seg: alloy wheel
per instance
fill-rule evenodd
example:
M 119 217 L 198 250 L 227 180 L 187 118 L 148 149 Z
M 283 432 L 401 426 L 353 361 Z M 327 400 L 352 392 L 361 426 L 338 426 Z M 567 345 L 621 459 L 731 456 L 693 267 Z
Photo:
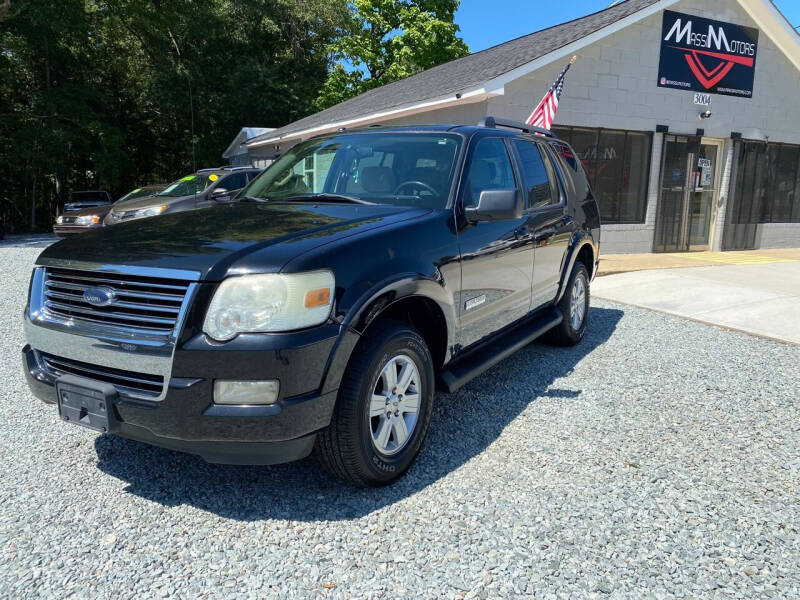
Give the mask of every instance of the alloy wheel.
M 575 278 L 572 289 L 570 304 L 570 323 L 573 331 L 579 331 L 583 323 L 586 309 L 586 287 L 583 278 L 579 276 Z
M 384 455 L 390 456 L 402 450 L 412 437 L 417 424 L 421 399 L 421 381 L 418 367 L 410 357 L 404 354 L 399 354 L 388 360 L 381 370 L 373 388 L 370 401 L 369 418 L 373 446 Z

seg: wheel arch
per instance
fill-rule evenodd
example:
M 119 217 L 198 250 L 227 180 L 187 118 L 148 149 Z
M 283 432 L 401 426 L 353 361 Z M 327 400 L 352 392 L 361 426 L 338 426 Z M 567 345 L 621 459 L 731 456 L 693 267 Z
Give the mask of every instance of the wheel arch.
M 425 340 L 434 359 L 434 370 L 438 371 L 450 358 L 455 336 L 455 309 L 452 298 L 438 281 L 418 275 L 407 275 L 375 285 L 348 310 L 342 323 L 343 333 L 331 357 L 323 385 L 323 392 L 337 389 L 348 363 L 362 336 L 378 321 L 392 319 L 407 323 L 416 329 Z
M 556 297 L 554 303 L 558 303 L 562 298 L 565 292 L 569 277 L 576 262 L 583 262 L 589 275 L 589 281 L 591 281 L 595 275 L 597 260 L 597 246 L 589 234 L 585 232 L 581 232 L 575 236 L 566 255 L 565 262 L 566 267 L 562 272 L 557 296 Z

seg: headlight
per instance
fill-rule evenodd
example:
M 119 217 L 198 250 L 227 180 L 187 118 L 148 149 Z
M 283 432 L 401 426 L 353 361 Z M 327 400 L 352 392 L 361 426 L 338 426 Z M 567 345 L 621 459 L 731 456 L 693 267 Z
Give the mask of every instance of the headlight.
M 203 328 L 204 332 L 214 339 L 220 341 L 230 340 L 239 333 L 254 332 L 274 332 L 300 329 L 321 324 L 329 317 L 334 289 L 334 277 L 330 270 L 296 274 L 262 274 L 238 276 L 224 280 L 217 289 L 207 312 Z
M 80 216 L 75 219 L 75 224 L 80 225 L 89 225 L 96 224 L 100 222 L 100 217 L 96 215 L 89 215 L 85 216 Z
M 62 224 L 63 222 L 63 216 L 59 215 L 56 220 L 57 225 L 58 224 Z
M 154 207 L 143 209 L 136 210 L 133 215 L 133 218 L 139 218 L 156 216 L 167 210 L 168 206 L 163 204 L 162 206 Z

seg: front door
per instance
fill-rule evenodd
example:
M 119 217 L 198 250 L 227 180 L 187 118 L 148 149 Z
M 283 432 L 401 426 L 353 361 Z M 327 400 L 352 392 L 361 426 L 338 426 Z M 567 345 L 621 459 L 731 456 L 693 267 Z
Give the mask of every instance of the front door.
M 663 156 L 661 186 L 654 244 L 654 252 L 700 251 L 709 249 L 715 203 L 719 190 L 721 143 L 696 137 L 666 135 Z
M 458 233 L 462 273 L 461 293 L 458 298 L 459 344 L 466 347 L 523 317 L 530 311 L 534 254 L 532 233 L 528 227 L 528 216 L 520 218 L 468 224 Z M 477 204 L 481 191 L 499 189 L 519 189 L 506 142 L 501 138 L 482 138 L 472 143 L 461 201 L 464 205 Z

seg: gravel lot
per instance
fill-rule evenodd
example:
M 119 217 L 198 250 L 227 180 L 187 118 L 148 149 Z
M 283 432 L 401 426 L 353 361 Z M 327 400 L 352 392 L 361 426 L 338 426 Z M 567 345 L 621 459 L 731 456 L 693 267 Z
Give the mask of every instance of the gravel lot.
M 685 597 L 723 598 L 800 597 L 800 374 L 800 349 L 643 310 L 596 302 L 589 336 L 578 349 L 556 349 L 534 343 L 456 394 L 439 396 L 427 444 L 411 473 L 391 488 L 365 491 L 348 488 L 319 471 L 313 460 L 271 468 L 212 466 L 192 457 L 63 425 L 53 411 L 28 394 L 21 372 L 19 352 L 23 342 L 20 320 L 31 265 L 40 249 L 0 247 L 0 306 L 4 307 L 0 367 L 0 589 L 1 597 L 198 597 L 387 598 L 404 597 L 471 598 L 536 596 L 572 598 Z

